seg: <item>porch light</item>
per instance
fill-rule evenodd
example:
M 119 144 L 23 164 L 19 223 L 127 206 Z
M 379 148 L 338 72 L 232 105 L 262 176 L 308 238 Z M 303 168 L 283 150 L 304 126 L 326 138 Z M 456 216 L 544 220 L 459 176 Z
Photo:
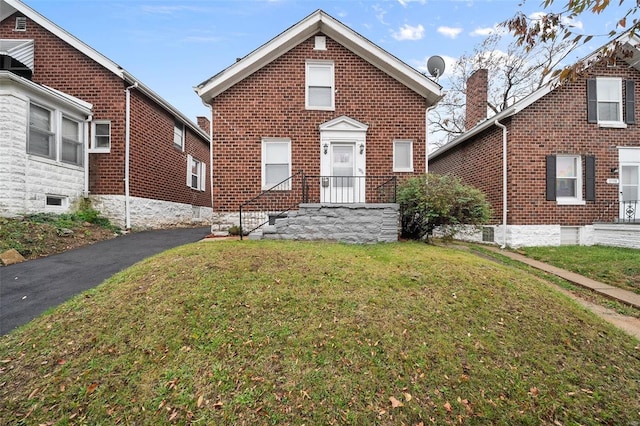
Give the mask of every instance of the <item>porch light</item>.
M 359 144 L 360 152 L 359 150 L 360 154 L 363 154 L 365 146 L 363 145 L 365 144 L 361 142 L 360 146 Z
M 328 153 L 328 144 L 326 143 L 324 143 L 323 148 L 324 150 L 323 151 L 325 155 Z
M 618 168 L 616 167 L 614 167 L 610 169 L 612 174 L 618 173 Z

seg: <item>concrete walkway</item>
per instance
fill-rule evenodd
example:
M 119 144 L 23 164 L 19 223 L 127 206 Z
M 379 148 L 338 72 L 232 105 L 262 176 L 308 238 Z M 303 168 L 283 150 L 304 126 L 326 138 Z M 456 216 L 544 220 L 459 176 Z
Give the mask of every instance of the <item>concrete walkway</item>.
M 485 248 L 509 258 L 562 278 L 570 282 L 593 291 L 607 297 L 634 307 L 640 309 L 640 294 L 629 291 L 608 285 L 572 272 L 541 262 L 513 252 L 494 247 L 486 246 Z

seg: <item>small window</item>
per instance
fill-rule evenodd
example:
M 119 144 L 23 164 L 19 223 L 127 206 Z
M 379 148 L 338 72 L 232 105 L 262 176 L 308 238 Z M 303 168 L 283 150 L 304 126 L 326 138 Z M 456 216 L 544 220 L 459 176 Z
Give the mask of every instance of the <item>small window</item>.
M 92 122 L 92 129 L 91 150 L 94 152 L 109 152 L 111 143 L 111 125 L 110 121 L 97 121 Z
M 320 110 L 334 110 L 334 64 L 331 62 L 306 62 L 306 108 Z
M 292 188 L 288 179 L 291 175 L 291 143 L 289 139 L 264 139 L 262 143 L 262 190 L 273 189 L 277 184 L 277 190 L 289 190 Z
M 174 147 L 175 147 L 183 151 L 184 149 L 184 126 L 182 123 L 178 123 L 176 122 L 174 126 L 174 135 L 173 139 Z
M 52 111 L 31 103 L 29 111 L 29 134 L 27 146 L 27 153 L 51 159 L 56 160 L 55 139 L 55 135 L 52 128 Z
M 556 196 L 559 198 L 577 198 L 581 197 L 581 187 L 580 183 L 581 167 L 580 157 L 576 156 L 558 156 L 556 162 Z
M 67 205 L 68 198 L 63 196 L 47 195 L 46 198 L 46 206 L 49 207 L 66 207 Z
M 83 165 L 83 146 L 81 133 L 81 127 L 80 123 L 64 117 L 62 119 L 62 136 L 61 157 L 61 161 L 65 163 L 81 166 Z
M 413 145 L 411 140 L 395 140 L 393 143 L 393 172 L 413 172 Z
M 27 18 L 25 17 L 16 17 L 15 26 L 15 31 L 26 31 L 27 27 Z
M 189 154 L 187 157 L 187 186 L 193 189 L 201 191 L 205 191 L 205 178 L 206 164 L 194 158 Z
M 622 80 L 618 78 L 597 78 L 597 99 L 598 123 L 622 123 Z

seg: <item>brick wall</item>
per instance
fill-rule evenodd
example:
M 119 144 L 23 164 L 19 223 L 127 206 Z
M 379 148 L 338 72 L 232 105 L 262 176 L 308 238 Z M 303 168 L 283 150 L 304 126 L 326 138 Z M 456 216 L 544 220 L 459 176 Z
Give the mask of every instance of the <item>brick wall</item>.
M 91 194 L 124 194 L 125 122 L 125 93 L 126 83 L 116 75 L 69 45 L 31 20 L 27 21 L 27 31 L 14 32 L 15 14 L 0 22 L 0 37 L 14 39 L 35 39 L 35 68 L 32 81 L 44 84 L 93 104 L 93 120 L 111 120 L 111 153 L 91 153 L 89 163 L 89 185 Z M 186 137 L 186 151 L 182 153 L 175 152 L 173 145 L 173 132 L 174 118 L 157 105 L 132 89 L 131 174 L 131 192 L 137 196 L 205 206 L 211 204 L 208 192 L 193 191 L 186 186 L 186 156 L 192 149 L 196 158 L 208 164 L 207 141 L 201 139 L 188 129 Z
M 314 50 L 314 36 L 307 40 L 218 96 L 213 100 L 214 154 L 215 175 L 214 204 L 216 210 L 235 211 L 241 203 L 261 192 L 261 141 L 263 137 L 286 137 L 291 139 L 292 153 L 292 174 L 302 169 L 306 174 L 315 175 L 320 174 L 319 125 L 337 117 L 345 115 L 368 125 L 366 159 L 368 175 L 392 175 L 393 139 L 412 139 L 414 143 L 414 169 L 418 174 L 425 171 L 425 113 L 426 101 L 420 96 L 328 37 L 326 41 L 327 50 Z M 305 110 L 305 60 L 333 60 L 335 65 L 335 111 Z
M 466 85 L 466 100 L 465 123 L 465 129 L 468 130 L 487 118 L 488 92 L 488 69 L 479 69 L 472 74 L 468 79 Z
M 618 146 L 640 147 L 640 130 L 637 124 L 630 124 L 625 128 L 606 128 L 587 123 L 586 78 L 559 87 L 504 123 L 508 126 L 508 224 L 522 225 L 543 224 L 559 224 L 565 226 L 576 226 L 590 224 L 596 221 L 610 221 L 618 215 L 618 185 L 606 183 L 608 178 L 619 178 L 610 169 L 618 166 Z M 485 191 L 493 204 L 495 216 L 499 218 L 501 214 L 501 142 L 502 131 L 493 125 L 487 131 L 430 161 L 430 170 L 437 173 L 449 173 L 460 176 L 467 182 Z M 583 173 L 584 169 L 584 155 L 596 156 L 596 201 L 582 206 L 558 205 L 556 201 L 546 201 L 545 155 L 566 154 L 583 156 Z M 612 76 L 635 80 L 636 99 L 640 99 L 640 72 L 622 63 L 613 67 L 599 66 L 593 68 L 588 77 Z

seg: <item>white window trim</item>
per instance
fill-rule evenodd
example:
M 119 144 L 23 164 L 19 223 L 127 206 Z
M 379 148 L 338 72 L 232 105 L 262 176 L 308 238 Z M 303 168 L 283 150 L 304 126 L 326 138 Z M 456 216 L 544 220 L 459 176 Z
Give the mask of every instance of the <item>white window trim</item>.
M 577 159 L 576 166 L 576 197 L 568 197 L 556 196 L 556 203 L 559 205 L 586 205 L 586 202 L 583 198 L 583 178 L 582 159 L 582 155 L 556 155 L 556 158 L 570 158 Z M 556 182 L 558 178 L 557 174 L 557 168 L 556 170 Z
M 200 191 L 205 191 L 206 187 L 206 164 L 202 161 L 196 159 L 190 155 L 187 155 L 187 163 L 186 184 L 189 188 Z M 198 179 L 198 186 L 193 188 L 192 184 L 192 176 L 193 178 L 192 168 L 194 161 L 198 163 L 197 173 Z
M 91 126 L 91 135 L 89 153 L 110 153 L 111 144 L 112 138 L 111 132 L 112 128 L 110 120 L 93 120 Z M 101 124 L 109 124 L 109 147 L 96 147 L 96 126 Z
M 38 98 L 29 98 L 29 103 L 27 120 L 27 143 L 25 147 L 25 151 L 30 159 L 75 169 L 84 169 L 86 160 L 84 152 L 87 148 L 86 144 L 87 134 L 87 124 L 83 118 L 71 113 L 67 110 L 63 110 L 50 105 Z M 53 136 L 53 148 L 54 154 L 53 158 L 39 155 L 29 152 L 30 116 L 30 109 L 31 103 L 50 112 L 51 127 L 50 131 Z M 74 164 L 62 161 L 62 121 L 63 117 L 79 124 L 79 142 L 82 147 L 83 152 L 82 157 L 82 164 Z
M 622 93 L 622 79 L 619 77 L 596 77 L 596 95 L 597 105 L 596 107 L 598 119 L 598 126 L 608 128 L 627 128 L 627 124 L 624 122 L 623 109 L 623 105 L 624 101 Z M 618 102 L 618 112 L 619 120 L 615 121 L 600 120 L 599 113 L 599 105 L 600 101 L 607 102 L 615 101 L 612 99 L 601 99 L 598 89 L 598 82 L 605 81 L 613 81 L 617 82 L 618 94 L 619 96 L 617 100 Z
M 173 145 L 176 149 L 180 149 L 183 153 L 184 152 L 185 146 L 185 128 L 184 124 L 176 121 L 174 124 L 173 141 Z M 175 142 L 176 130 L 179 130 L 181 134 L 180 143 L 181 141 L 180 145 L 176 144 Z
M 84 151 L 86 148 L 84 142 L 83 133 L 84 135 L 83 122 L 73 118 L 65 114 L 61 114 L 60 139 L 60 149 L 59 147 L 60 155 L 60 161 L 65 164 L 73 166 L 82 167 L 84 163 Z M 62 154 L 64 138 L 62 134 L 62 119 L 67 119 L 67 120 L 77 124 L 77 130 L 76 139 L 70 141 L 75 145 L 81 147 L 80 158 L 81 163 L 79 164 L 67 162 L 62 159 Z
M 310 110 L 318 110 L 335 111 L 335 69 L 333 61 L 306 61 L 305 68 L 305 109 Z M 309 105 L 309 70 L 310 66 L 322 66 L 330 68 L 331 72 L 331 88 L 330 92 L 331 96 L 331 106 L 313 106 Z
M 270 143 L 287 143 L 288 149 L 288 176 L 292 176 L 292 166 L 291 143 L 291 139 L 287 138 L 263 138 L 262 141 L 261 166 L 261 190 L 267 190 L 277 188 L 272 185 L 267 185 L 266 180 L 266 145 Z M 291 186 L 290 182 L 286 182 L 286 183 L 274 190 L 291 190 Z
M 395 139 L 393 142 L 393 172 L 413 172 L 414 168 L 413 157 L 414 157 L 413 150 L 413 140 L 403 139 Z M 409 168 L 404 168 L 396 167 L 396 149 L 397 143 L 409 143 Z

